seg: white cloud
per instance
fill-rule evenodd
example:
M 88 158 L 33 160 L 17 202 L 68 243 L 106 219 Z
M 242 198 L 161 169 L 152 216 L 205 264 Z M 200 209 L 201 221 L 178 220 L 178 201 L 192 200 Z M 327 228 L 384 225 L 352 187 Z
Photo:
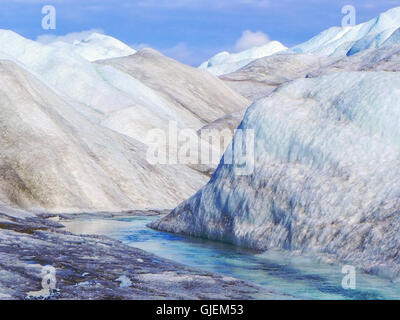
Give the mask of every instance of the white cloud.
M 253 47 L 260 46 L 264 45 L 270 42 L 268 35 L 261 31 L 252 32 L 251 30 L 245 30 L 237 41 L 235 47 L 236 51 L 242 51 Z
M 211 56 L 215 54 L 215 52 L 223 49 L 212 47 L 213 48 L 195 47 L 191 46 L 183 42 L 181 42 L 171 47 L 165 48 L 155 48 L 167 56 L 188 65 L 197 67 L 201 63 L 207 59 Z
M 135 44 L 130 44 L 129 46 L 134 49 L 138 51 L 145 48 L 151 48 L 151 45 L 144 43 L 133 43 Z
M 184 43 L 178 43 L 178 44 L 170 48 L 169 48 L 162 50 L 164 54 L 172 58 L 180 61 L 184 61 L 191 57 L 193 54 L 192 50 Z
M 44 34 L 37 37 L 36 41 L 46 44 L 54 42 L 59 41 L 70 43 L 72 43 L 77 40 L 79 41 L 87 38 L 93 33 L 97 33 L 104 34 L 104 31 L 101 29 L 89 29 L 91 30 L 87 30 L 78 32 L 72 32 L 61 36 Z

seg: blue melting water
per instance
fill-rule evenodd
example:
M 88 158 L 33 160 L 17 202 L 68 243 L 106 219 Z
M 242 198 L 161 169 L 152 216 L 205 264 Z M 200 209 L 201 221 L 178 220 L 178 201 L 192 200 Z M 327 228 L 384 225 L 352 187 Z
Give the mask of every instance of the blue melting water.
M 297 298 L 310 299 L 400 299 L 400 285 L 378 277 L 357 272 L 356 290 L 346 290 L 342 288 L 342 266 L 335 266 L 324 264 L 310 258 L 291 256 L 284 252 L 273 252 L 261 253 L 217 242 L 160 232 L 151 229 L 145 226 L 157 218 L 153 217 L 131 217 L 127 218 L 117 218 L 103 221 L 95 220 L 103 226 L 107 225 L 106 229 L 98 232 L 119 240 L 131 246 L 139 248 L 168 259 L 190 266 L 210 272 L 216 272 L 228 276 L 241 279 L 261 285 L 266 286 L 269 290 L 277 293 L 277 298 L 287 295 Z M 88 224 L 81 221 L 80 226 Z M 93 232 L 93 221 L 91 228 Z

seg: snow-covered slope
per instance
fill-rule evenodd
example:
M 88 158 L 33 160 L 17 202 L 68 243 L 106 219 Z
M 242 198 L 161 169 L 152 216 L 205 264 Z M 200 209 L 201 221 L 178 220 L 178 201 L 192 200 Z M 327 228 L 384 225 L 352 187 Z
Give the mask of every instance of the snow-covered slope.
M 325 255 L 335 262 L 346 262 L 373 272 L 381 272 L 396 277 L 400 276 L 400 152 L 399 144 L 400 138 L 400 74 L 389 72 L 343 72 L 318 78 L 296 80 L 280 87 L 267 97 L 256 102 L 248 110 L 239 129 L 255 129 L 254 170 L 250 175 L 238 176 L 233 166 L 221 163 L 209 183 L 194 196 L 180 205 L 169 215 L 153 224 L 154 228 L 230 242 L 235 244 L 264 250 L 274 248 L 317 253 Z
M 184 166 L 151 166 L 146 160 L 146 149 L 144 145 L 132 139 L 90 121 L 39 80 L 10 60 L 0 60 L 0 203 L 29 210 L 57 212 L 117 211 L 137 209 L 155 208 L 162 209 L 173 207 L 183 199 L 198 190 L 205 182 L 203 175 Z
M 321 55 L 351 55 L 370 48 L 376 48 L 397 43 L 400 43 L 399 31 L 400 25 L 400 7 L 396 7 L 381 14 L 376 18 L 364 23 L 351 27 L 333 27 L 326 30 L 304 43 L 290 49 L 290 51 L 300 53 L 309 53 Z
M 263 46 L 251 48 L 247 50 L 237 53 L 231 54 L 227 52 L 221 52 L 205 62 L 201 64 L 199 68 L 206 70 L 212 74 L 218 76 L 236 71 L 237 70 L 255 60 L 264 57 L 272 55 L 279 52 L 285 51 L 288 48 L 277 41 L 272 41 Z
M 70 43 L 59 41 L 50 44 L 55 47 L 60 47 L 74 52 L 89 61 L 93 61 L 97 60 L 114 58 L 119 57 L 132 55 L 137 52 L 135 50 L 119 40 L 107 35 L 102 34 L 94 32 L 90 36 L 85 39 L 81 40 L 77 40 L 72 43 Z

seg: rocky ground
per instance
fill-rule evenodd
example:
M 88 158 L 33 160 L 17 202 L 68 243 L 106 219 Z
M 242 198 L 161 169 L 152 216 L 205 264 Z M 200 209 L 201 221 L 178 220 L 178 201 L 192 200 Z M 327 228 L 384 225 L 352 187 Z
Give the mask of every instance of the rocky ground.
M 239 299 L 272 298 L 277 296 L 265 289 L 239 280 L 196 270 L 125 245 L 105 237 L 76 235 L 63 231 L 57 222 L 40 218 L 26 212 L 11 210 L 0 206 L 0 299 Z M 49 296 L 41 293 L 43 267 L 48 265 L 56 267 L 56 288 Z

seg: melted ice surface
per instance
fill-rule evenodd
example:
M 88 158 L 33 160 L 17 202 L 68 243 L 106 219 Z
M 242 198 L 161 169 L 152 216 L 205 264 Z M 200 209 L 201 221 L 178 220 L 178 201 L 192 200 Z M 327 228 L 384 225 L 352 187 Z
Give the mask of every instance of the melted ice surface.
M 127 218 L 84 220 L 65 222 L 68 230 L 79 233 L 100 234 L 106 235 L 124 242 L 125 244 L 142 249 L 168 259 L 206 271 L 220 273 L 228 277 L 232 277 L 241 279 L 264 286 L 275 293 L 275 298 L 280 299 L 290 298 L 319 299 L 398 299 L 400 295 L 400 289 L 398 285 L 382 278 L 371 276 L 357 270 L 356 285 L 356 290 L 344 290 L 341 284 L 344 276 L 341 265 L 328 265 L 320 262 L 310 257 L 301 257 L 280 251 L 273 251 L 262 253 L 233 246 L 227 244 L 155 231 L 146 227 L 147 224 L 156 219 L 155 217 L 132 217 Z

